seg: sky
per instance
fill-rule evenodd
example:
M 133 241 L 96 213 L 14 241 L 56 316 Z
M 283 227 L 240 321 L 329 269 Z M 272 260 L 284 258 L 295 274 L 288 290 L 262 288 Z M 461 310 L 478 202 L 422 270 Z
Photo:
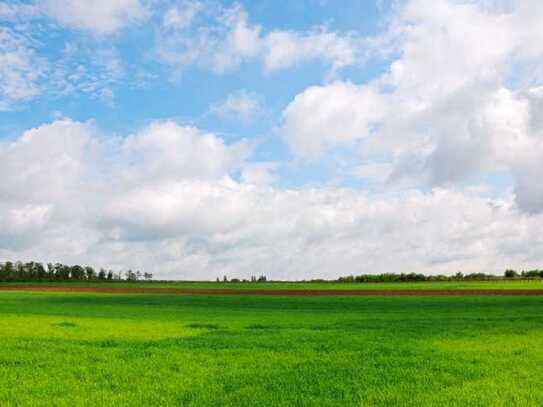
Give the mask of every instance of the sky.
M 479 272 L 502 273 L 505 268 L 528 269 L 543 266 L 543 100 L 543 7 L 540 0 L 433 0 L 430 7 L 426 0 L 250 0 L 242 1 L 172 0 L 0 0 L 0 261 L 13 260 L 86 264 L 120 271 L 130 269 L 151 272 L 156 279 L 248 278 L 259 274 L 274 279 L 293 280 L 388 272 L 443 274 Z

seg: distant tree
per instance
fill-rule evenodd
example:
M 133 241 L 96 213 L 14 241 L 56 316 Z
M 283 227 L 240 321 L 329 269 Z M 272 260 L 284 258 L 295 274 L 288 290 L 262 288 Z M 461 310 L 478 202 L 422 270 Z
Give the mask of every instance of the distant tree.
M 13 280 L 15 276 L 15 271 L 13 263 L 9 261 L 7 261 L 4 266 L 4 273 L 6 277 L 7 280 Z
M 226 275 L 224 275 L 223 278 L 223 282 L 228 282 L 228 279 Z
M 151 280 L 152 280 L 153 276 L 152 273 L 145 272 L 143 275 L 144 279 L 148 281 Z
M 137 274 L 130 269 L 125 272 L 125 276 L 127 281 L 135 281 L 138 279 Z
M 504 276 L 506 278 L 513 278 L 518 277 L 518 273 L 515 270 L 511 269 L 507 269 L 506 271 L 505 269 Z
M 111 271 L 110 269 L 107 273 L 107 280 L 109 280 L 109 281 L 113 280 L 114 276 L 112 269 Z
M 48 263 L 47 266 L 47 276 L 49 280 L 53 280 L 55 277 L 55 268 L 53 264 L 52 263 Z
M 97 277 L 99 281 L 100 280 L 105 280 L 106 278 L 106 273 L 105 269 L 101 268 L 99 272 Z
M 540 271 L 536 269 L 536 270 L 521 271 L 521 276 L 525 278 L 538 278 L 541 276 Z
M 70 268 L 70 273 L 71 279 L 76 280 L 81 280 L 85 279 L 86 275 L 85 271 L 83 267 L 79 265 L 75 265 Z
M 94 267 L 87 266 L 85 267 L 85 271 L 86 279 L 89 280 L 93 280 L 96 278 L 96 274 L 94 269 L 92 268 Z

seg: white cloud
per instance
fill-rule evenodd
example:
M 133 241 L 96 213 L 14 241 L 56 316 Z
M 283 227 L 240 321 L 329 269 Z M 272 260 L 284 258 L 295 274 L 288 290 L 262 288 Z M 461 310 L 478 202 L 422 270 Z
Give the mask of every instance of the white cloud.
M 25 20 L 33 17 L 37 15 L 38 11 L 35 5 L 31 4 L 19 3 L 9 3 L 5 2 L 0 4 L 0 20 L 14 21 Z
M 248 143 L 242 142 L 227 146 L 221 138 L 209 133 L 204 133 L 193 127 L 181 126 L 171 121 L 154 123 L 140 132 L 125 139 L 122 145 L 122 152 L 125 160 L 135 165 L 128 165 L 123 171 L 128 182 L 134 183 L 149 182 L 153 183 L 157 180 L 202 179 L 216 179 L 240 168 L 249 151 Z
M 101 35 L 111 34 L 116 32 L 123 28 L 130 23 L 139 22 L 147 18 L 150 12 L 145 4 L 140 0 L 95 0 L 91 1 L 57 0 L 44 0 L 40 5 L 43 12 L 60 23 L 67 26 L 92 32 Z
M 48 64 L 46 60 L 38 56 L 36 52 L 33 48 L 29 39 L 21 34 L 6 27 L 0 27 L 0 111 L 12 110 L 18 108 L 22 102 L 29 100 L 41 93 L 40 82 L 45 75 L 48 69 Z
M 413 191 L 385 195 L 335 187 L 287 189 L 265 185 L 249 174 L 257 168 L 274 169 L 270 163 L 243 163 L 242 145 L 227 145 L 217 136 L 171 122 L 157 122 L 126 138 L 103 138 L 92 123 L 80 123 L 65 119 L 27 131 L 17 139 L 0 144 L 0 156 L 5 177 L 0 178 L 0 259 L 30 259 L 86 263 L 115 268 L 136 268 L 153 272 L 159 278 L 213 278 L 219 275 L 247 277 L 258 271 L 274 278 L 334 277 L 352 273 L 417 271 L 430 273 L 458 271 L 500 271 L 507 267 L 536 267 L 543 254 L 543 240 L 539 233 L 543 224 L 543 215 L 528 216 L 516 211 L 510 197 L 499 199 L 488 198 L 485 191 L 434 189 L 426 193 Z M 242 181 L 235 181 L 232 176 L 241 166 Z
M 177 29 L 183 29 L 189 27 L 196 16 L 198 14 L 204 9 L 204 5 L 199 2 L 186 0 L 188 1 L 180 1 L 173 6 L 167 9 L 162 18 L 162 25 L 167 28 L 170 27 L 174 27 Z
M 92 161 L 98 159 L 93 152 L 96 147 L 96 141 L 93 136 L 95 132 L 92 123 L 79 123 L 64 119 L 26 131 L 22 136 L 14 141 L 8 141 L 0 144 L 0 158 L 5 176 L 0 180 L 0 196 L 8 200 L 19 201 L 23 200 L 31 204 L 42 204 L 54 201 L 58 204 L 73 198 L 70 193 L 78 193 L 79 182 L 86 177 L 85 171 L 90 170 L 84 166 L 85 157 Z
M 336 33 L 327 31 L 324 27 L 308 33 L 302 33 L 286 31 L 272 31 L 263 38 L 263 53 L 264 65 L 267 70 L 273 70 L 287 68 L 303 61 L 321 59 L 327 61 L 331 66 L 332 73 L 344 67 L 356 64 L 359 57 L 355 39 L 350 35 L 343 36 Z
M 73 42 L 66 42 L 55 59 L 48 58 L 46 52 L 39 47 L 40 42 L 26 33 L 27 30 L 17 30 L 6 27 L 0 27 L 0 111 L 14 110 L 21 109 L 26 103 L 39 97 L 55 97 L 81 93 L 86 94 L 93 98 L 102 99 L 107 105 L 112 105 L 116 88 L 125 77 L 125 70 L 121 57 L 115 48 L 97 47 L 92 48 Z
M 306 158 L 318 158 L 326 148 L 339 144 L 345 144 L 361 138 L 368 137 L 372 132 L 372 126 L 384 117 L 386 106 L 382 96 L 370 87 L 356 85 L 346 82 L 336 82 L 326 86 L 314 86 L 307 89 L 296 97 L 287 107 L 283 114 L 284 123 L 282 130 L 286 141 L 291 148 L 298 156 Z
M 279 167 L 279 164 L 274 162 L 263 162 L 261 163 L 249 163 L 244 165 L 241 174 L 241 178 L 242 182 L 246 184 L 250 184 L 260 186 L 265 186 L 272 185 L 278 182 L 279 176 L 274 173 Z
M 223 8 L 218 12 L 204 7 L 198 2 L 184 2 L 167 10 L 164 15 L 161 29 L 157 41 L 157 54 L 160 60 L 179 69 L 194 65 L 220 73 L 237 68 L 242 62 L 252 60 L 260 61 L 267 72 L 287 68 L 302 62 L 311 60 L 320 61 L 329 66 L 331 74 L 342 68 L 359 62 L 360 46 L 357 39 L 351 34 L 344 35 L 329 31 L 324 27 L 318 27 L 308 32 L 274 30 L 264 34 L 262 27 L 250 23 L 246 12 L 241 5 L 236 4 L 230 8 Z
M 247 14 L 241 6 L 235 5 L 229 9 L 223 9 L 218 15 L 213 15 L 214 25 L 201 25 L 194 23 L 197 18 L 206 8 L 200 6 L 194 2 L 186 3 L 183 11 L 179 11 L 179 7 L 168 9 L 163 18 L 163 23 L 158 35 L 157 44 L 157 54 L 160 60 L 180 69 L 193 64 L 221 73 L 236 67 L 245 59 L 253 57 L 257 54 L 260 28 L 255 26 L 250 26 L 247 21 Z M 183 15 L 184 24 L 171 24 L 172 15 Z M 189 11 L 190 19 L 184 15 Z
M 212 104 L 210 107 L 210 112 L 214 113 L 225 119 L 235 120 L 239 120 L 244 123 L 248 123 L 249 122 L 261 113 L 262 107 L 258 95 L 253 92 L 249 92 L 242 88 L 241 90 L 228 94 L 226 98 L 219 103 Z
M 51 214 L 49 206 L 31 205 L 11 205 L 8 203 L 0 203 L 0 243 L 3 247 L 18 248 L 24 248 L 36 242 L 35 236 L 47 223 Z
M 119 54 L 115 48 L 105 48 L 91 49 L 74 43 L 66 42 L 60 57 L 54 64 L 54 69 L 47 83 L 47 89 L 50 94 L 62 96 L 81 93 L 89 95 L 93 98 L 100 99 L 108 105 L 112 106 L 114 99 L 114 89 L 121 83 L 125 75 L 123 63 Z
M 423 0 L 411 0 L 399 6 L 387 32 L 373 42 L 392 55 L 387 71 L 367 84 L 348 85 L 349 92 L 338 92 L 338 83 L 307 89 L 296 97 L 284 111 L 283 135 L 294 153 L 301 157 L 320 156 L 326 148 L 353 142 L 371 133 L 365 144 L 366 153 L 384 153 L 391 157 L 394 165 L 393 178 L 410 177 L 428 185 L 450 185 L 480 174 L 507 174 L 514 177 L 518 206 L 529 212 L 543 210 L 543 196 L 532 182 L 534 172 L 543 170 L 536 157 L 542 153 L 542 128 L 543 106 L 537 89 L 541 79 L 538 75 L 543 47 L 543 34 L 539 23 L 543 10 L 538 2 L 513 2 L 506 9 L 493 2 L 438 0 L 429 8 Z
M 369 182 L 382 184 L 388 181 L 392 173 L 392 165 L 387 162 L 378 162 L 374 163 L 366 163 L 355 167 L 350 170 L 350 174 L 365 180 Z

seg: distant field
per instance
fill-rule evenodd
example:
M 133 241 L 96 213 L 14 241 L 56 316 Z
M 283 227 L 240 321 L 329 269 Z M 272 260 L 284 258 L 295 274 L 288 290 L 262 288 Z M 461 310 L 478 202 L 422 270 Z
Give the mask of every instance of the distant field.
M 81 287 L 99 287 L 144 288 L 148 287 L 165 288 L 217 288 L 250 289 L 342 289 L 346 290 L 357 289 L 517 289 L 543 289 L 543 280 L 498 280 L 494 281 L 426 282 L 367 283 L 347 283 L 291 282 L 245 283 L 190 282 L 161 282 L 157 281 L 143 282 L 128 282 L 124 281 L 106 282 L 78 281 L 58 282 L 16 282 L 4 283 L 0 282 L 0 286 L 6 286 L 21 285 Z
M 127 295 L 76 293 L 42 293 L 0 292 L 0 406 L 152 405 L 225 406 L 272 406 L 277 405 L 324 406 L 541 406 L 543 401 L 543 297 L 302 297 Z

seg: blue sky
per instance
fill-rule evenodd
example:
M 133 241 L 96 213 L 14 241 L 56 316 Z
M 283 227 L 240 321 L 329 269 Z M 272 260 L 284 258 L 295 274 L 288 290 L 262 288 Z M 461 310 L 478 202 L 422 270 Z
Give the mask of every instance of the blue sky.
M 135 118 L 143 122 L 163 117 L 168 118 L 174 117 L 227 131 L 233 129 L 226 123 L 208 114 L 209 104 L 219 101 L 230 93 L 242 88 L 257 92 L 266 102 L 266 107 L 272 117 L 276 119 L 284 106 L 298 93 L 310 85 L 323 83 L 329 67 L 317 60 L 298 64 L 291 69 L 268 73 L 263 71 L 261 64 L 250 61 L 242 63 L 237 69 L 221 74 L 211 74 L 204 67 L 185 67 L 177 77 L 172 68 L 157 61 L 152 52 L 158 38 L 155 34 L 163 13 L 172 4 L 157 1 L 151 17 L 143 23 L 132 26 L 108 36 L 98 35 L 88 30 L 67 28 L 41 17 L 32 22 L 33 35 L 39 55 L 50 61 L 61 59 L 67 46 L 77 48 L 69 58 L 68 63 L 72 68 L 81 63 L 92 65 L 86 67 L 95 75 L 101 75 L 100 67 L 92 66 L 93 54 L 96 50 L 114 50 L 122 66 L 122 78 L 117 79 L 108 87 L 113 93 L 111 104 L 91 93 L 82 91 L 64 95 L 48 94 L 13 107 L 12 111 L 2 111 L 2 120 L 15 127 L 20 123 L 36 125 L 50 119 L 54 112 L 59 112 L 78 120 L 97 119 L 104 127 L 120 132 L 133 131 L 137 126 Z M 261 26 L 263 31 L 284 30 L 307 31 L 319 26 L 328 26 L 341 33 L 371 34 L 376 32 L 385 15 L 384 8 L 379 9 L 376 4 L 345 1 L 339 6 L 326 1 L 282 2 L 263 2 L 234 2 L 214 3 L 214 7 L 230 7 L 242 4 L 252 24 Z M 337 75 L 347 79 L 366 80 L 376 68 L 365 64 L 349 74 Z M 5 26 L 14 29 L 20 28 L 20 21 L 3 21 Z M 137 83 L 137 74 L 149 76 L 144 85 Z M 251 129 L 241 128 L 247 134 L 252 133 Z M 23 4 L 16 2 L 5 2 L 12 5 Z M 258 132 L 263 130 L 254 124 Z M 142 97 L 147 103 L 141 104 Z M 241 131 L 236 127 L 236 135 Z
M 273 276 L 283 278 L 335 277 L 351 267 L 383 271 L 402 271 L 405 264 L 424 272 L 491 271 L 507 266 L 534 266 L 542 259 L 543 250 L 531 230 L 542 222 L 543 190 L 534 176 L 540 169 L 543 97 L 541 8 L 537 1 L 437 0 L 430 9 L 423 0 L 386 1 L 314 0 L 289 1 L 101 0 L 91 3 L 70 0 L 0 1 L 0 155 L 5 163 L 0 189 L 0 258 L 76 261 L 120 268 L 158 268 L 164 276 L 175 278 L 210 278 L 222 274 L 251 275 L 253 267 L 262 267 Z M 521 252 L 518 240 L 503 237 L 508 228 L 518 228 L 518 239 L 531 239 L 531 250 Z M 66 244 L 61 236 L 84 234 Z

